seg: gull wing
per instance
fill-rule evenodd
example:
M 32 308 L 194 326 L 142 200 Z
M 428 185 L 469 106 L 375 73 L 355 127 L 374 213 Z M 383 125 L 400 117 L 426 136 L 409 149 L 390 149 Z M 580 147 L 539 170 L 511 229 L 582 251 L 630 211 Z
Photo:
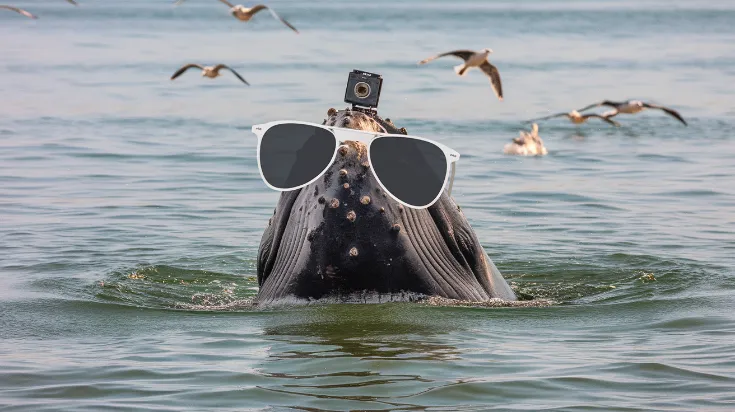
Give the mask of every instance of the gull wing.
M 269 7 L 262 4 L 260 4 L 255 6 L 250 10 L 252 14 L 253 15 L 260 11 L 264 9 L 267 9 L 272 15 L 275 18 L 293 30 L 294 32 L 299 33 L 297 29 L 287 21 L 279 16 L 274 10 Z M 219 1 L 223 1 L 225 0 L 221 0 Z
M 616 113 L 612 115 L 606 115 L 590 114 L 583 116 L 586 118 L 598 118 L 614 126 L 619 127 L 621 124 L 609 118 L 612 117 L 612 116 L 618 114 Z
M 171 77 L 171 81 L 178 77 L 186 71 L 191 68 L 196 68 L 203 69 L 202 65 L 196 64 L 187 64 L 178 69 Z
M 244 84 L 249 85 L 249 83 L 238 73 L 234 70 L 228 66 L 223 64 L 219 64 L 215 66 L 214 70 L 218 71 L 219 70 L 223 68 L 228 70 L 233 73 L 236 77 L 244 83 Z
M 5 9 L 9 10 L 14 11 L 20 14 L 33 19 L 37 19 L 37 16 L 36 16 L 25 10 L 16 7 L 4 5 L 0 5 L 0 9 Z
M 497 68 L 493 65 L 487 61 L 484 61 L 479 67 L 490 79 L 493 90 L 500 101 L 504 100 L 503 99 L 502 85 L 499 72 Z
M 438 58 L 451 55 L 462 59 L 466 62 L 473 54 L 474 56 L 475 52 L 471 50 L 456 50 L 451 52 L 442 53 L 432 57 L 423 60 L 418 63 L 419 65 L 427 63 Z
M 657 105 L 647 103 L 643 103 L 643 106 L 647 108 L 658 109 L 659 109 L 678 120 L 686 126 L 688 126 L 688 124 L 678 112 L 672 109 L 665 107 Z
M 620 103 L 614 102 L 608 100 L 604 100 L 597 103 L 596 102 L 576 111 L 580 112 L 593 108 L 597 107 L 604 106 L 616 107 L 620 105 Z
M 545 120 L 557 117 L 566 116 L 569 114 L 565 112 L 561 112 L 563 113 L 558 113 L 550 115 L 543 117 L 538 118 L 529 120 L 526 122 L 533 122 L 538 121 Z

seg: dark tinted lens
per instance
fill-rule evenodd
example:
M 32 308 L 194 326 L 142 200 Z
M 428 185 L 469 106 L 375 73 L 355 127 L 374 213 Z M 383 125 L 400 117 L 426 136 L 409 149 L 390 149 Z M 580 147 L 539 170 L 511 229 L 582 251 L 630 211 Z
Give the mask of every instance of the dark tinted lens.
M 384 186 L 395 196 L 405 203 L 419 207 L 426 206 L 440 193 L 446 176 L 447 168 L 446 158 L 442 150 L 432 143 L 406 137 L 392 136 L 386 136 L 375 139 L 370 146 L 370 158 L 373 166 L 374 172 Z
M 261 140 L 260 149 L 260 164 L 264 177 L 269 184 L 280 189 L 287 189 L 302 185 L 317 177 L 329 165 L 336 148 L 336 140 L 332 133 L 327 130 L 313 126 L 297 124 L 280 124 L 268 129 Z

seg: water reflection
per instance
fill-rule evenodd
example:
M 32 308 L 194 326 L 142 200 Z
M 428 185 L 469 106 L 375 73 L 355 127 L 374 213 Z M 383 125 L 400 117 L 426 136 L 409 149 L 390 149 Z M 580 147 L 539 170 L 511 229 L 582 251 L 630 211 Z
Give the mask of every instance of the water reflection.
M 390 312 L 386 313 L 379 309 L 375 310 L 366 304 L 345 308 L 335 304 L 329 307 L 321 308 L 319 314 L 310 322 L 287 324 L 266 328 L 265 334 L 292 345 L 318 346 L 311 350 L 300 350 L 296 349 L 270 354 L 273 359 L 353 357 L 363 359 L 443 360 L 457 355 L 456 348 L 432 340 L 432 338 L 447 331 L 437 329 L 436 325 L 419 323 Z
M 438 319 L 423 307 L 421 311 L 404 304 L 383 305 L 331 305 L 311 310 L 295 319 L 264 328 L 264 335 L 273 342 L 259 372 L 272 383 L 260 388 L 288 396 L 296 396 L 301 399 L 289 408 L 310 411 L 355 409 L 368 410 L 422 410 L 428 407 L 407 402 L 405 398 L 412 397 L 446 384 L 425 376 L 433 367 L 460 359 L 460 351 L 446 340 L 447 335 L 457 330 L 457 326 Z
M 578 141 L 582 141 L 586 139 L 587 135 L 584 130 L 578 128 L 576 129 L 571 131 L 565 135 L 566 139 Z

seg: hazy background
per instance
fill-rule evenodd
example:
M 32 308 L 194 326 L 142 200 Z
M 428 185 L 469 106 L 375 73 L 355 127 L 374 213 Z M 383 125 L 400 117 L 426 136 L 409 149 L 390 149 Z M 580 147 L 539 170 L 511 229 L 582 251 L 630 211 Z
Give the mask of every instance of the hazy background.
M 166 1 L 81 0 L 78 8 L 60 0 L 14 2 L 40 17 L 36 20 L 0 10 L 0 404 L 10 410 L 195 409 L 414 410 L 560 409 L 693 410 L 733 409 L 735 387 L 733 291 L 735 287 L 735 145 L 731 131 L 735 118 L 735 4 L 728 1 L 372 1 L 368 2 L 274 1 L 267 3 L 302 32 L 299 36 L 263 12 L 248 23 L 239 22 L 216 0 L 188 0 L 179 8 Z M 441 141 L 462 153 L 453 192 L 488 254 L 523 299 L 554 299 L 553 307 L 496 309 L 434 308 L 409 304 L 328 306 L 257 311 L 244 304 L 257 293 L 255 265 L 259 240 L 279 195 L 262 184 L 257 168 L 251 124 L 286 119 L 321 122 L 330 107 L 342 108 L 347 73 L 354 68 L 379 73 L 385 77 L 379 111 L 413 134 Z M 579 108 L 599 100 L 638 98 L 676 108 L 690 124 L 688 128 L 657 110 L 619 118 L 621 129 L 593 121 L 579 127 L 559 118 L 539 124 L 549 155 L 542 158 L 507 157 L 501 150 L 532 117 Z M 475 70 L 460 79 L 451 68 L 461 61 L 446 57 L 418 67 L 417 61 L 447 50 L 493 48 L 490 60 L 500 69 L 506 101 L 498 103 L 486 78 Z M 247 88 L 228 72 L 213 81 L 193 70 L 173 82 L 168 79 L 182 63 L 230 64 L 253 85 Z

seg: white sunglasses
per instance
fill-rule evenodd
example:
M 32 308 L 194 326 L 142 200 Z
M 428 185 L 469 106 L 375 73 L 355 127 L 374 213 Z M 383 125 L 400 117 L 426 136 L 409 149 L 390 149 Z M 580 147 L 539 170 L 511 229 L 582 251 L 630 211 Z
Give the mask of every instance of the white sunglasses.
M 449 181 L 448 194 L 451 194 L 456 162 L 460 156 L 458 152 L 442 144 L 425 138 L 407 135 L 371 132 L 298 121 L 276 121 L 252 126 L 252 131 L 258 138 L 257 155 L 260 174 L 267 186 L 278 191 L 287 191 L 301 188 L 315 181 L 327 171 L 334 162 L 338 148 L 344 141 L 358 141 L 367 144 L 368 161 L 375 177 L 382 189 L 401 204 L 418 209 L 427 208 L 436 202 Z

